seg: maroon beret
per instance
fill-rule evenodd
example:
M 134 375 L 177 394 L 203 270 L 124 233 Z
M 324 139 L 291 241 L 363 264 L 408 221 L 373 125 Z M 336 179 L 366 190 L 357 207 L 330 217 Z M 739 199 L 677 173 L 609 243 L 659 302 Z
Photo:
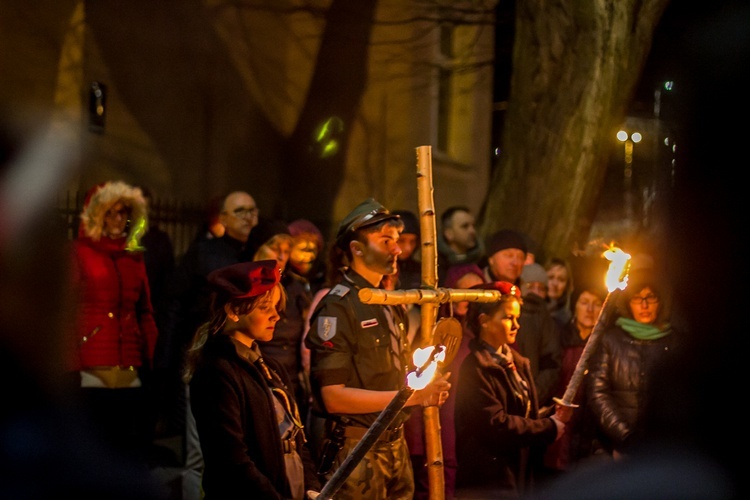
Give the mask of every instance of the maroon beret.
M 232 298 L 248 298 L 260 295 L 272 289 L 280 280 L 279 264 L 276 259 L 246 262 L 228 266 L 212 271 L 208 276 L 208 281 L 216 291 L 225 293 Z
M 521 292 L 519 288 L 511 283 L 506 281 L 493 281 L 495 282 L 480 283 L 470 288 L 474 289 L 495 290 L 501 292 L 502 295 L 512 295 L 520 299 L 521 297 Z

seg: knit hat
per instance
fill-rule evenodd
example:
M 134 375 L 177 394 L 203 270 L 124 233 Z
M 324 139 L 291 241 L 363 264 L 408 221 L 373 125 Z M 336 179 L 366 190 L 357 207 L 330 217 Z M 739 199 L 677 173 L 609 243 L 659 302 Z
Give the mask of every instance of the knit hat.
M 519 249 L 526 253 L 527 253 L 528 249 L 525 238 L 521 233 L 508 229 L 504 229 L 491 234 L 486 240 L 485 248 L 486 250 L 486 256 L 489 257 L 502 250 L 510 248 Z
M 296 238 L 302 235 L 310 235 L 316 242 L 319 251 L 324 250 L 324 239 L 322 233 L 314 223 L 306 219 L 296 219 L 289 224 L 288 227 L 289 233 Z
M 483 281 L 485 281 L 484 273 L 480 267 L 476 264 L 470 263 L 472 264 L 457 264 L 449 267 L 446 276 L 445 283 L 445 287 L 450 288 L 456 288 L 459 279 L 468 274 L 475 274 Z
M 258 296 L 272 289 L 280 280 L 280 273 L 278 261 L 274 259 L 239 263 L 214 270 L 207 277 L 209 283 L 217 292 L 225 294 L 234 299 L 240 299 Z
M 542 283 L 546 286 L 548 283 L 548 277 L 546 271 L 543 266 L 537 263 L 533 263 L 524 265 L 521 275 L 521 283 L 528 283 L 537 282 Z

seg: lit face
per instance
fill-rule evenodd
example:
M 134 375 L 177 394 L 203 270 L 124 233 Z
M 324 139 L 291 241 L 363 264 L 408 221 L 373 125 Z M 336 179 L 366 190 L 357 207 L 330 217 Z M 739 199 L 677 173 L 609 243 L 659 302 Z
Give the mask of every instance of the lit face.
M 575 305 L 575 320 L 579 330 L 590 331 L 595 325 L 603 304 L 602 300 L 594 294 L 587 291 L 583 291 L 578 298 Z
M 242 242 L 246 242 L 252 229 L 258 224 L 258 219 L 259 211 L 254 200 L 249 194 L 242 192 L 234 192 L 227 196 L 220 217 L 221 224 L 226 228 L 226 232 L 229 236 Z
M 469 289 L 474 286 L 483 282 L 483 279 L 474 273 L 468 273 L 460 277 L 456 282 L 456 288 L 461 289 Z M 469 304 L 468 300 L 463 302 L 459 302 L 454 305 L 454 314 L 458 316 L 465 316 L 468 311 Z
M 118 201 L 105 213 L 102 231 L 103 234 L 112 238 L 119 238 L 125 236 L 125 232 L 131 211 L 124 203 Z
M 497 279 L 515 283 L 520 276 L 525 262 L 525 254 L 521 249 L 508 248 L 499 251 L 488 258 L 488 263 L 493 275 Z
M 629 303 L 629 306 L 634 319 L 640 323 L 647 324 L 653 324 L 656 320 L 658 315 L 660 304 L 659 298 L 648 285 L 632 297 Z
M 547 271 L 548 280 L 547 293 L 549 298 L 553 300 L 558 300 L 563 296 L 569 280 L 567 268 L 563 265 L 555 264 L 550 267 Z
M 311 270 L 319 250 L 315 239 L 303 235 L 296 237 L 290 254 L 289 263 L 299 274 L 306 276 Z
M 399 260 L 406 260 L 410 258 L 413 254 L 417 248 L 419 244 L 419 236 L 415 234 L 407 233 L 402 233 L 399 237 L 398 244 L 402 251 L 401 255 L 399 256 Z
M 247 345 L 251 345 L 253 341 L 268 341 L 272 339 L 276 323 L 280 320 L 280 315 L 277 309 L 279 304 L 281 293 L 279 286 L 275 286 L 250 312 L 232 317 L 231 313 L 228 320 L 232 320 L 236 323 L 231 326 L 234 336 Z
M 504 344 L 510 344 L 515 342 L 519 327 L 519 321 L 521 310 L 521 306 L 517 300 L 514 298 L 502 302 L 497 310 L 491 315 L 487 315 L 483 314 L 480 318 L 481 329 L 480 334 L 480 338 L 496 348 Z
M 476 233 L 474 216 L 469 213 L 464 211 L 458 211 L 453 214 L 449 225 L 444 230 L 444 237 L 447 243 L 459 253 L 464 254 L 476 246 Z
M 399 235 L 399 231 L 394 225 L 386 224 L 376 231 L 370 232 L 366 234 L 366 243 L 364 244 L 358 241 L 352 241 L 354 260 L 361 262 L 367 270 L 374 273 L 384 275 L 394 274 L 397 270 L 397 263 L 398 257 L 402 252 L 398 244 Z

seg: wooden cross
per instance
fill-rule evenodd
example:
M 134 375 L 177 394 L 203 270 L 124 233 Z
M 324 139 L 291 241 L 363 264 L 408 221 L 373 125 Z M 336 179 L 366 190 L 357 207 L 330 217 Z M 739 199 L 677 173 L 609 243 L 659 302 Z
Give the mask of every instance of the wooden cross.
M 426 345 L 435 345 L 443 340 L 433 333 L 439 304 L 468 301 L 473 302 L 492 302 L 500 300 L 501 292 L 494 290 L 478 290 L 437 288 L 437 246 L 430 146 L 419 146 L 417 150 L 417 179 L 422 258 L 421 274 L 422 274 L 421 288 L 408 290 L 387 290 L 375 288 L 364 288 L 359 291 L 359 298 L 364 303 L 389 305 L 404 304 L 421 304 L 421 337 Z M 429 485 L 429 499 L 434 500 L 443 500 L 445 496 L 442 447 L 438 406 L 429 406 L 424 408 L 424 425 Z M 457 340 L 453 338 L 450 346 L 446 346 L 446 365 L 454 356 L 460 342 L 460 332 Z

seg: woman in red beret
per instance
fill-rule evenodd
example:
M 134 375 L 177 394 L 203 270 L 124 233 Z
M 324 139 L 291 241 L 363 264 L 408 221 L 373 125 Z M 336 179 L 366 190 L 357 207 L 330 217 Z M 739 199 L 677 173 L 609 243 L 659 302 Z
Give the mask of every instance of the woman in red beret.
M 286 300 L 276 259 L 236 264 L 218 269 L 208 275 L 208 281 L 214 289 L 213 312 L 210 321 L 199 328 L 188 354 L 185 377 L 190 387 L 190 402 L 197 426 L 205 467 L 202 483 L 205 499 L 222 498 L 303 499 L 307 490 L 319 490 L 319 485 L 305 440 L 302 423 L 285 370 L 274 359 L 262 357 L 258 344 L 271 339 Z

